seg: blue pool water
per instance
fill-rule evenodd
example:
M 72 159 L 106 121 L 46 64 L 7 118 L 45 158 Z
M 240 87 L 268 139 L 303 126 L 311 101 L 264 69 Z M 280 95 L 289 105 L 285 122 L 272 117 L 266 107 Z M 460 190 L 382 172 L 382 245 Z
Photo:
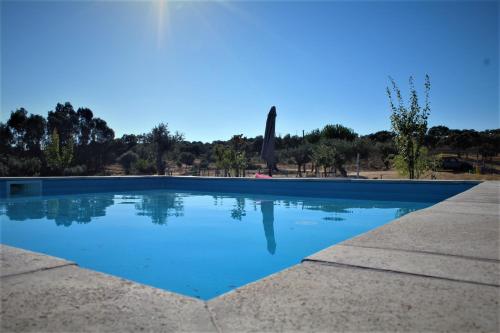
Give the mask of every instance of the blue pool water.
M 80 266 L 115 275 L 141 283 L 206 300 L 300 262 L 305 257 L 334 244 L 384 224 L 409 212 L 429 206 L 434 203 L 314 198 L 192 192 L 188 193 L 168 190 L 86 194 L 0 199 L 1 243 L 76 261 Z

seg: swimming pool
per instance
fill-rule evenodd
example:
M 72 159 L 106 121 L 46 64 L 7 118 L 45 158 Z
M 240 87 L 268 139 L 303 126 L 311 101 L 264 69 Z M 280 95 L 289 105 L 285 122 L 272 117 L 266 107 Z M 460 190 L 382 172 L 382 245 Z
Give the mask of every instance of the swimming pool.
M 435 203 L 436 196 L 460 192 L 474 185 L 462 183 L 446 189 L 433 185 L 397 196 L 398 183 L 377 198 L 380 183 L 370 191 L 362 193 L 359 198 L 300 195 L 300 182 L 278 183 L 282 191 L 289 185 L 288 194 L 231 193 L 220 191 L 221 186 L 241 187 L 248 183 L 229 180 L 200 183 L 216 189 L 215 191 L 195 191 L 191 178 L 182 186 L 183 179 L 169 185 L 174 188 L 118 190 L 104 192 L 53 194 L 64 188 L 47 184 L 39 196 L 13 196 L 0 198 L 1 243 L 72 260 L 83 267 L 115 275 L 141 283 L 206 300 L 296 264 L 305 257 L 332 245 L 377 227 L 409 212 L 427 207 Z M 80 191 L 85 192 L 86 180 L 77 179 Z M 347 184 L 330 182 L 330 188 Z M 434 193 L 427 196 L 434 199 L 426 201 L 426 190 Z M 393 193 L 390 201 L 387 193 Z M 373 199 L 365 199 L 370 194 Z

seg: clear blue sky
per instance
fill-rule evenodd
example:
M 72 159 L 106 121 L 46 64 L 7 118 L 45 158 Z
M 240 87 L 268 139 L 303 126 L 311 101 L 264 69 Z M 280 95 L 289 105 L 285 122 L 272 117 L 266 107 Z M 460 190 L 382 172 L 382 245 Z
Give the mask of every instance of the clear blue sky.
M 104 118 L 117 134 L 147 132 L 159 122 L 167 122 L 172 129 L 184 133 L 187 139 L 207 141 L 229 138 L 233 134 L 242 133 L 247 136 L 263 134 L 266 115 L 271 105 L 278 106 L 277 132 L 296 134 L 331 123 L 341 123 L 363 134 L 390 128 L 388 103 L 385 91 L 389 74 L 406 90 L 408 76 L 413 74 L 421 88 L 424 76 L 427 72 L 432 80 L 430 125 L 445 124 L 451 128 L 499 128 L 499 5 L 497 1 L 485 2 L 306 2 L 118 2 L 67 1 L 11 2 L 1 1 L 1 121 L 5 121 L 11 111 L 22 106 L 31 112 L 45 115 L 59 102 L 69 101 L 76 107 L 90 107 L 98 117 Z

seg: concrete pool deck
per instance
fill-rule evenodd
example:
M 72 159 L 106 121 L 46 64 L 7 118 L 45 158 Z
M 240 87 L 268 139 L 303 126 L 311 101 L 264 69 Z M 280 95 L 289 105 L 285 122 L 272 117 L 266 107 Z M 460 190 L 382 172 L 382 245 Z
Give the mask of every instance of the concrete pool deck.
M 468 190 L 428 208 L 411 213 L 371 231 L 333 246 L 304 259 L 302 263 L 237 289 L 206 302 L 78 267 L 76 263 L 11 247 L 0 245 L 1 331 L 183 331 L 194 332 L 301 331 L 470 331 L 499 332 L 500 298 L 500 182 L 484 182 Z

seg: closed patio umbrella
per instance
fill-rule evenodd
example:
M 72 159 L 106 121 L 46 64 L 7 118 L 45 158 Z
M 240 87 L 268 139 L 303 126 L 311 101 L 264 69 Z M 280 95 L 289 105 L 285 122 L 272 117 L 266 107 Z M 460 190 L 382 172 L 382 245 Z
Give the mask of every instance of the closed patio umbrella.
M 269 176 L 272 176 L 272 172 L 275 162 L 275 122 L 277 114 L 276 111 L 276 107 L 272 106 L 268 114 L 267 118 L 264 138 L 261 153 L 261 158 L 265 160 L 267 164 L 269 171 Z

